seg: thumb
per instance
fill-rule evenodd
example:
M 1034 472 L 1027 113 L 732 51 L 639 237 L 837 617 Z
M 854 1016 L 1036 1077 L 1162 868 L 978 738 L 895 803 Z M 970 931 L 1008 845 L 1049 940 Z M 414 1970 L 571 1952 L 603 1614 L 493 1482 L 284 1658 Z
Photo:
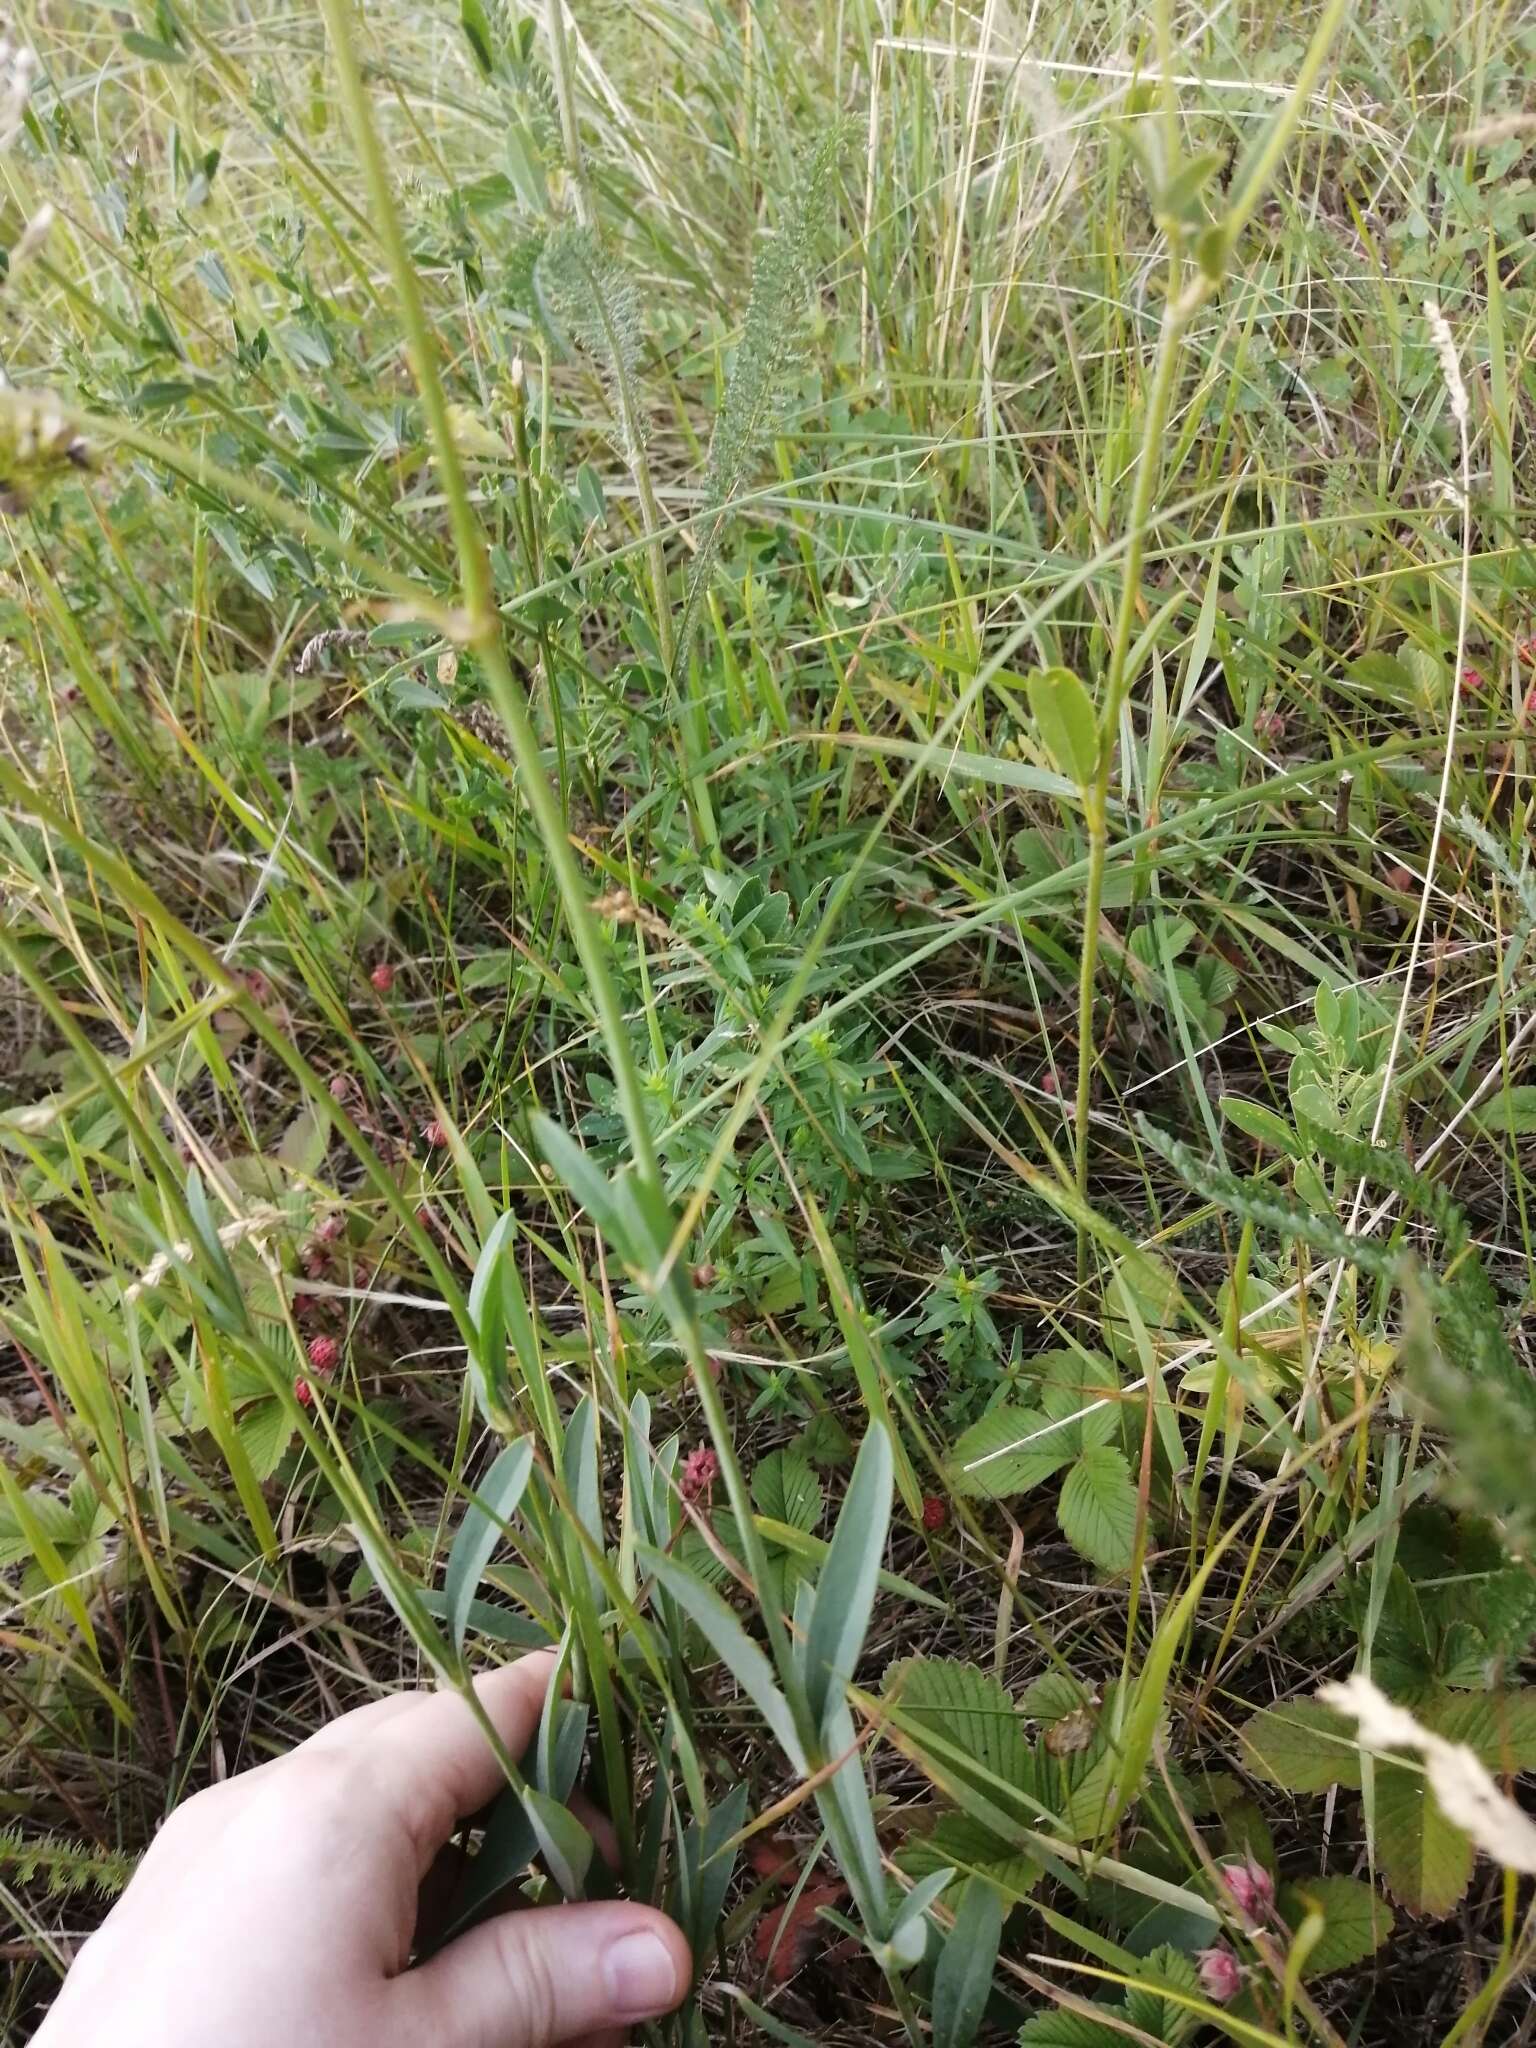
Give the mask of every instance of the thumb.
M 402 2034 L 447 2048 L 546 2048 L 576 2037 L 657 2017 L 678 2005 L 688 1986 L 693 1964 L 683 1935 L 667 1917 L 649 1908 L 623 1902 L 586 1902 L 504 1913 L 462 1936 L 424 1966 L 396 1980 L 391 1994 L 415 2008 Z

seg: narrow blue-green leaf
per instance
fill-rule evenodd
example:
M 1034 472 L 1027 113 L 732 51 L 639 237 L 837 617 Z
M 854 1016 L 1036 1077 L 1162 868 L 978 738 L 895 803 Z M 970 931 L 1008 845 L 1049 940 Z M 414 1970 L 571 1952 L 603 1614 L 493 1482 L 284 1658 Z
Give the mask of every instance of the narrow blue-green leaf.
M 932 2004 L 932 2048 L 971 2048 L 990 1995 L 1004 1919 L 1003 1899 L 995 1887 L 980 1877 L 968 1880 L 959 1892 L 954 1925 L 936 1967 Z
M 644 1570 L 657 1580 L 700 1628 L 713 1649 L 754 1704 L 796 1770 L 804 1772 L 807 1766 L 788 1705 L 767 1659 L 747 1635 L 725 1602 L 681 1563 L 648 1546 L 640 1546 L 638 1554 Z
M 904 1930 L 922 1919 L 928 1909 L 954 1880 L 956 1873 L 953 1867 L 941 1867 L 914 1884 L 901 1899 L 891 1923 L 891 1936 L 893 1940 Z
M 643 1262 L 609 1182 L 584 1149 L 560 1126 L 539 1113 L 530 1118 L 533 1134 L 543 1155 L 569 1193 L 629 1264 L 638 1266 Z
M 525 1787 L 523 1793 L 524 1805 L 538 1841 L 539 1849 L 566 1900 L 580 1899 L 594 1848 L 592 1838 L 578 1820 L 558 1801 L 532 1787 Z
M 533 1443 L 525 1437 L 505 1447 L 478 1485 L 461 1521 L 450 1552 L 444 1583 L 449 1628 L 455 1650 L 462 1652 L 471 1606 L 483 1575 L 507 1523 L 520 1502 L 533 1468 Z
M 882 1426 L 872 1423 L 861 1445 L 845 1500 L 818 1582 L 806 1646 L 805 1664 L 807 1701 L 814 1726 L 822 1727 L 830 1705 L 842 1702 L 844 1686 L 853 1676 L 865 1634 L 881 1567 L 891 1509 L 893 1466 L 890 1439 Z

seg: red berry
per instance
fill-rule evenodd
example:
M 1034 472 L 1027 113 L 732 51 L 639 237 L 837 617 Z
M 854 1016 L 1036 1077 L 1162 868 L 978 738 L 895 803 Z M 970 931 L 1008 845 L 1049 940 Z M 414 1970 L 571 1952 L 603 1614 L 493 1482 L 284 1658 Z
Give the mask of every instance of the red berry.
M 719 1476 L 719 1460 L 713 1449 L 707 1446 L 698 1446 L 684 1460 L 680 1480 L 680 1492 L 685 1501 L 692 1502 L 708 1494 Z
M 333 1099 L 339 1103 L 345 1103 L 352 1098 L 355 1088 L 354 1077 L 344 1072 L 339 1072 L 331 1077 L 328 1087 L 328 1091 Z
M 1486 679 L 1481 671 L 1475 666 L 1469 665 L 1462 668 L 1460 675 L 1461 690 L 1463 695 L 1476 695 L 1485 688 Z
M 295 1398 L 302 1407 L 309 1407 L 313 1401 L 313 1390 L 309 1381 L 301 1375 L 295 1378 L 293 1388 Z
M 339 1212 L 330 1212 L 316 1227 L 314 1234 L 317 1241 L 323 1244 L 335 1243 L 342 1235 L 345 1229 L 345 1217 Z
M 395 969 L 389 962 L 380 962 L 371 972 L 370 981 L 373 988 L 381 995 L 387 995 L 393 988 L 395 977 Z
M 1060 1085 L 1058 1076 L 1054 1068 L 1046 1068 L 1041 1075 L 1039 1083 L 1042 1092 L 1049 1096 L 1057 1096 L 1060 1092 Z
M 1536 714 L 1536 687 L 1532 687 L 1526 694 L 1523 704 L 1523 711 L 1526 718 Z
M 1285 737 L 1286 723 L 1282 713 L 1273 709 L 1264 709 L 1255 714 L 1253 724 L 1254 736 L 1261 740 L 1279 741 Z
M 432 1118 L 422 1126 L 420 1135 L 424 1143 L 431 1148 L 440 1148 L 446 1146 L 449 1141 L 447 1130 L 440 1119 Z
M 1411 893 L 1416 886 L 1414 874 L 1405 864 L 1395 863 L 1386 872 L 1385 879 L 1389 887 L 1401 893 Z
M 244 971 L 241 977 L 249 993 L 258 1004 L 264 1004 L 271 993 L 270 983 L 264 973 L 257 969 Z
M 943 1498 L 936 1496 L 927 1496 L 923 1498 L 921 1516 L 923 1528 L 930 1533 L 942 1530 L 947 1524 L 949 1517 L 949 1506 Z
M 320 1333 L 309 1340 L 306 1353 L 310 1364 L 317 1372 L 327 1374 L 333 1370 L 340 1356 L 340 1346 L 334 1337 Z

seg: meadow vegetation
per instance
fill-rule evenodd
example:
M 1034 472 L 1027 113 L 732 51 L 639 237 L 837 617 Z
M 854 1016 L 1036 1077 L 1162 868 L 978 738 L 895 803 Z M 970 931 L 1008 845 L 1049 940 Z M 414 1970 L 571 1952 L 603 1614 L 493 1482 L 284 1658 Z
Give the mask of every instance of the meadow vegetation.
M 0 1209 L 0 1741 L 1 2034 L 24 2041 L 78 1943 L 181 1797 L 285 1749 L 347 1706 L 554 1642 L 570 1684 L 494 1808 L 465 1831 L 457 1894 L 423 1948 L 506 1901 L 623 1888 L 677 1914 L 699 1958 L 696 1992 L 655 2042 L 1461 2045 L 1529 2039 L 1536 1833 L 1517 1806 L 1536 1753 L 1536 1382 L 1531 1373 L 1536 575 L 1523 488 L 1536 386 L 1534 19 L 1506 5 L 973 0 L 317 0 L 19 0 L 0 52 Z M 578 1787 L 613 1819 L 617 1872 L 565 1802 Z

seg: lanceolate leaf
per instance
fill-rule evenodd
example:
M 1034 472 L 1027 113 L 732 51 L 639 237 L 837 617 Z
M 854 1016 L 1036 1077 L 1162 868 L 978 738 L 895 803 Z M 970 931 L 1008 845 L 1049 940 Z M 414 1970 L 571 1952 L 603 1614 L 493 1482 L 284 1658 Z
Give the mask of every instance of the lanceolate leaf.
M 806 1698 L 812 1722 L 819 1729 L 827 1718 L 829 1707 L 842 1702 L 844 1686 L 852 1679 L 865 1634 L 883 1557 L 891 1507 L 893 1472 L 890 1440 L 882 1426 L 872 1423 L 861 1445 L 845 1500 L 818 1582 L 805 1650 Z
M 467 1507 L 451 1548 L 445 1579 L 447 1614 L 454 1649 L 462 1651 L 472 1603 L 485 1569 L 501 1538 L 503 1527 L 517 1509 L 533 1468 L 532 1439 L 524 1438 L 506 1447 L 475 1488 L 476 1497 Z
M 676 1560 L 647 1546 L 639 1546 L 637 1552 L 644 1569 L 658 1580 L 702 1631 L 708 1643 L 755 1705 L 794 1767 L 803 1773 L 807 1767 L 788 1703 L 778 1685 L 768 1660 L 747 1635 L 725 1602 Z
M 932 2009 L 932 2036 L 934 2048 L 970 2048 L 987 2004 L 1003 1926 L 1004 1910 L 1001 1894 L 983 1878 L 971 1878 L 961 1887 L 953 1926 L 941 1955 L 935 1975 Z

